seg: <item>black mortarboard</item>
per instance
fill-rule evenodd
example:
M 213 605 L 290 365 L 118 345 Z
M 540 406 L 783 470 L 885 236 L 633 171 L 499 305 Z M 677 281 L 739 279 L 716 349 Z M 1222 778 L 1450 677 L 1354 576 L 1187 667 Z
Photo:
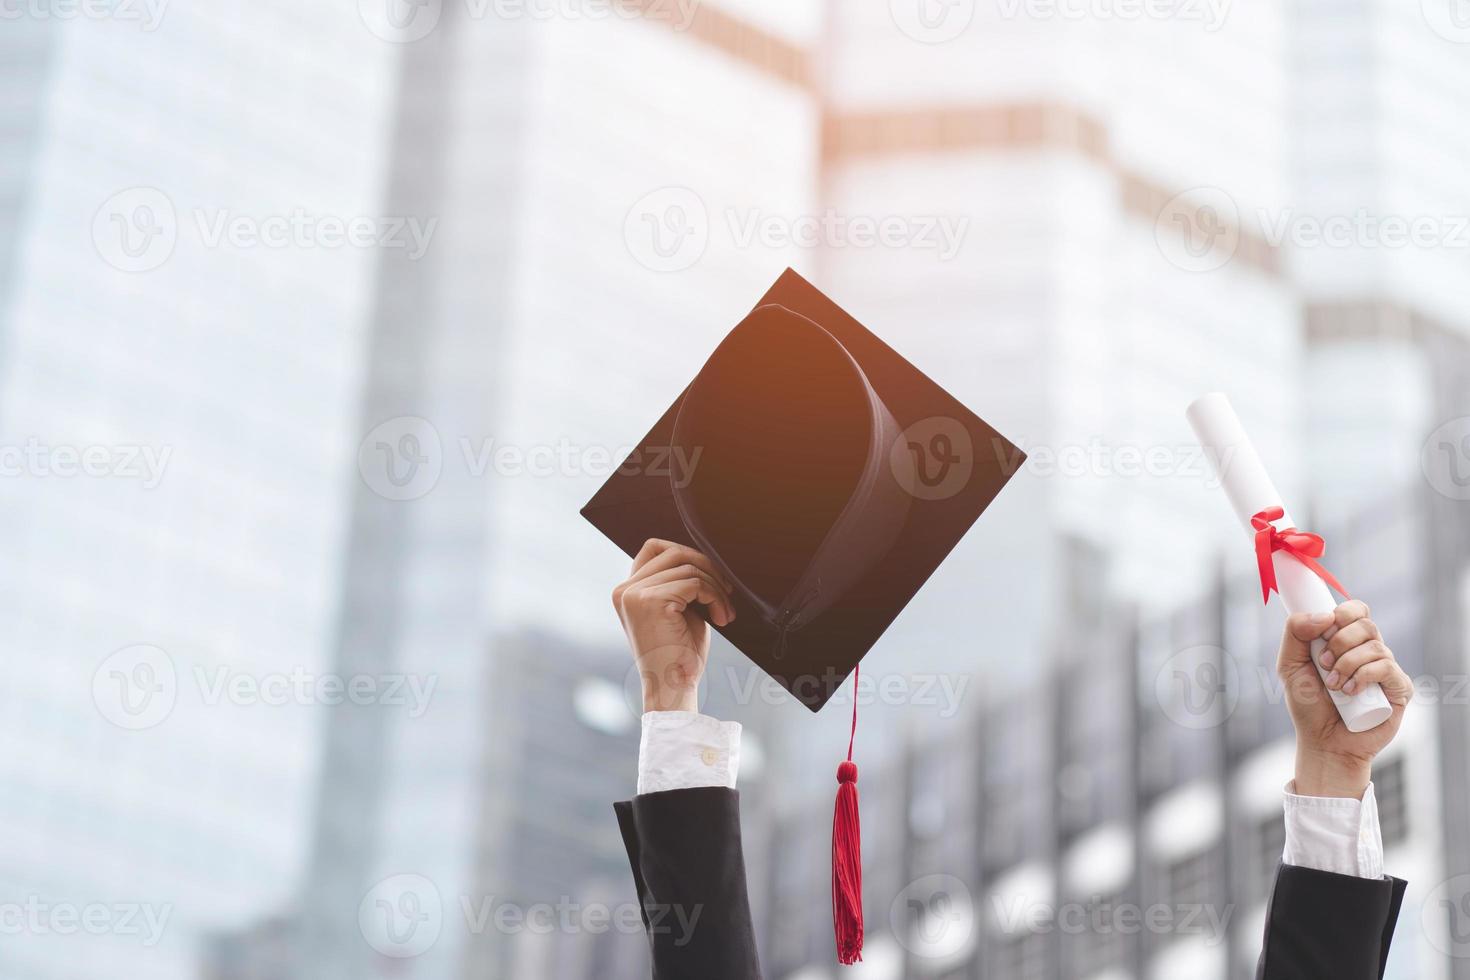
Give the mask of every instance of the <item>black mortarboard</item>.
M 615 473 L 583 508 L 582 515 L 632 557 L 648 538 L 661 538 L 700 549 L 733 583 L 737 619 L 718 631 L 814 712 L 822 707 L 1024 461 L 1016 447 L 789 268 L 713 352 L 706 364 Z

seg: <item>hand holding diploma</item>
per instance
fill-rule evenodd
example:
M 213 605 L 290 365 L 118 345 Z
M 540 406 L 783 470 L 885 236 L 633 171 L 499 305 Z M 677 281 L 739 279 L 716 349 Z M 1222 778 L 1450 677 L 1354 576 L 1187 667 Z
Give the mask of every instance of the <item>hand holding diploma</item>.
M 1370 781 L 1372 760 L 1396 735 L 1413 692 L 1412 681 L 1397 663 L 1364 603 L 1353 599 L 1326 613 L 1294 614 L 1287 621 L 1279 653 L 1277 668 L 1297 736 L 1296 793 L 1304 796 L 1361 798 Z M 1391 707 L 1390 719 L 1368 730 L 1352 731 L 1324 690 L 1352 695 L 1371 685 L 1380 686 Z M 1317 659 L 1329 672 L 1320 680 L 1311 651 L 1320 644 L 1322 650 Z
M 1297 530 L 1226 396 L 1216 393 L 1203 396 L 1190 405 L 1185 413 L 1199 440 L 1217 466 L 1219 478 L 1236 514 L 1254 540 L 1264 597 L 1277 590 L 1290 614 L 1331 614 L 1337 608 L 1328 584 L 1346 594 L 1334 577 L 1318 562 L 1325 548 L 1321 537 Z M 1348 732 L 1364 732 L 1388 720 L 1394 711 L 1375 681 L 1349 691 L 1328 681 L 1331 669 L 1320 661 L 1331 634 L 1324 634 L 1311 641 L 1311 656 Z

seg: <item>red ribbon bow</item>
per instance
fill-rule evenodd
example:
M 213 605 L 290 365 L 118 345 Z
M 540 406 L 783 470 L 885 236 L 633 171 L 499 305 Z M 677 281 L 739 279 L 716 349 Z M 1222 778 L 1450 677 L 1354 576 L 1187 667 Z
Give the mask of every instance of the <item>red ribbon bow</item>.
M 1312 570 L 1327 584 L 1346 598 L 1352 598 L 1344 586 L 1317 561 L 1325 552 L 1325 540 L 1318 535 L 1301 531 L 1294 527 L 1278 529 L 1270 522 L 1284 517 L 1284 508 L 1278 506 L 1265 509 L 1252 516 L 1251 523 L 1255 531 L 1255 545 L 1264 601 L 1268 602 L 1271 591 L 1279 591 L 1271 555 L 1276 551 L 1285 551 Z

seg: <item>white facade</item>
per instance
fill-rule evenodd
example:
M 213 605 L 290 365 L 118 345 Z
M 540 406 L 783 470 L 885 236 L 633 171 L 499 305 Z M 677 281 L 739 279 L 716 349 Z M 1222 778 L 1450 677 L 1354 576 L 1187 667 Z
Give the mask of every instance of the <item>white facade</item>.
M 220 694 L 219 671 L 256 680 L 323 669 L 335 607 L 352 447 L 353 405 L 374 260 L 368 249 L 239 245 L 209 237 L 222 212 L 255 223 L 297 211 L 344 218 L 375 214 L 391 62 L 358 25 L 325 8 L 169 8 L 155 30 L 130 20 L 32 8 L 10 10 L 0 41 L 8 71 L 36 64 L 7 83 L 5 116 L 36 119 L 32 145 L 6 150 L 7 193 L 21 203 L 4 217 L 14 279 L 0 294 L 0 444 L 9 455 L 0 488 L 0 628 L 5 674 L 0 726 L 0 902 L 38 909 L 0 950 L 0 973 L 19 978 L 195 977 L 198 937 L 284 901 L 301 866 L 323 709 Z M 65 916 L 92 905 L 110 910 L 106 928 L 64 934 Z M 128 908 L 135 927 L 153 913 L 163 927 L 137 932 L 122 920 Z M 116 651 L 142 644 L 162 650 L 108 659 Z

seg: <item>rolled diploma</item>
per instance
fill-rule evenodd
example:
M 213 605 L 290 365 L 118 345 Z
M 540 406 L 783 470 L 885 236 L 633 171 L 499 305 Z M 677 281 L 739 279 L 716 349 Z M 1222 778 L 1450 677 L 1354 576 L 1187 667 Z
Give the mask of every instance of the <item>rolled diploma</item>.
M 1285 506 L 1226 396 L 1221 393 L 1209 393 L 1190 404 L 1185 413 L 1200 443 L 1206 451 L 1231 504 L 1252 539 L 1255 533 L 1250 521 L 1255 514 L 1272 506 Z M 1272 556 L 1279 593 L 1289 614 L 1331 612 L 1338 605 L 1331 591 L 1318 575 L 1287 552 L 1275 551 Z M 1354 733 L 1370 730 L 1390 718 L 1393 711 L 1379 685 L 1373 682 L 1352 696 L 1333 689 L 1327 689 L 1347 728 Z M 1321 666 L 1320 655 L 1336 629 L 1334 625 L 1320 638 L 1311 642 L 1310 655 L 1325 683 L 1326 671 Z M 1279 528 L 1295 526 L 1288 511 L 1273 524 Z

